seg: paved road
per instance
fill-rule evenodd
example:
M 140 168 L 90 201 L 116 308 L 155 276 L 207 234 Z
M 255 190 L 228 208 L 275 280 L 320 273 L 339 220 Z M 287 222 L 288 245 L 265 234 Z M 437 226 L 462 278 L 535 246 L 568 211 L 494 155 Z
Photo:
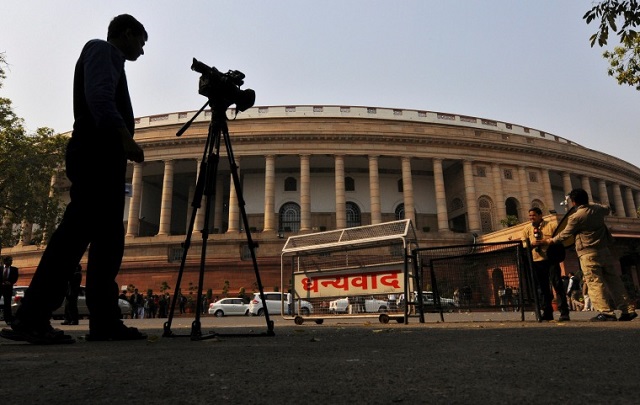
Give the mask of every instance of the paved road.
M 263 317 L 202 318 L 202 333 L 214 331 L 220 336 L 198 341 L 190 340 L 192 318 L 174 318 L 171 330 L 177 337 L 162 337 L 164 319 L 126 320 L 127 324 L 146 330 L 150 336 L 147 341 L 125 342 L 86 342 L 81 338 L 87 331 L 87 320 L 65 330 L 80 340 L 75 344 L 55 347 L 37 346 L 0 339 L 0 378 L 4 404 L 100 404 L 127 403 L 216 404 L 220 403 L 287 404 L 309 403 L 318 404 L 475 404 L 498 403 L 541 404 L 636 404 L 640 402 L 637 391 L 640 368 L 640 352 L 637 347 L 640 336 L 640 321 L 598 324 L 586 322 L 593 313 L 572 313 L 572 322 L 536 323 L 530 313 L 523 323 L 512 313 L 446 314 L 444 323 L 434 314 L 427 315 L 427 323 L 421 325 L 413 317 L 408 325 L 394 323 L 380 324 L 376 318 L 328 319 L 322 326 L 309 321 L 300 326 L 274 315 L 275 336 L 261 337 L 267 330 Z M 234 333 L 245 333 L 249 337 L 227 336 Z

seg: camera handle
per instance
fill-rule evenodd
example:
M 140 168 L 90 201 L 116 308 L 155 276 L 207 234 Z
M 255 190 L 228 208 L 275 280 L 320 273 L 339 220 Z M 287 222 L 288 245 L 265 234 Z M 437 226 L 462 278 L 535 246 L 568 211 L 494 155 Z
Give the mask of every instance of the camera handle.
M 192 203 L 192 212 L 185 240 L 182 246 L 183 252 L 175 290 L 168 318 L 164 325 L 163 337 L 170 337 L 189 336 L 193 340 L 202 340 L 224 335 L 212 332 L 206 336 L 202 335 L 200 318 L 202 310 L 202 295 L 211 209 L 211 202 L 215 200 L 216 188 L 216 181 L 220 156 L 220 142 L 224 141 L 246 236 L 261 299 L 265 303 L 264 291 L 258 267 L 255 250 L 258 245 L 252 240 L 239 177 L 237 171 L 238 167 L 234 157 L 227 125 L 226 108 L 218 108 L 209 100 L 178 132 L 175 136 L 181 136 L 196 118 L 208 105 L 212 104 L 212 116 L 198 175 Z M 201 207 L 201 202 L 204 195 L 205 201 L 205 212 L 203 229 L 201 230 L 203 243 L 201 252 L 196 311 L 190 335 L 175 335 L 171 329 L 176 303 L 176 299 L 178 295 L 195 224 L 197 212 Z M 227 336 L 274 336 L 274 324 L 265 305 L 264 310 L 267 332 L 260 334 L 223 334 Z

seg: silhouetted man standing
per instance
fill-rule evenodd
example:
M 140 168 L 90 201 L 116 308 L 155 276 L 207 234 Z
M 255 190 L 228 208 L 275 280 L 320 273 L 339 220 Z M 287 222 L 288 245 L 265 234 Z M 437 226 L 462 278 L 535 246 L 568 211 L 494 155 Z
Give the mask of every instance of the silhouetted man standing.
M 123 14 L 114 18 L 108 26 L 107 41 L 95 39 L 86 43 L 75 66 L 73 93 L 74 130 L 66 151 L 66 175 L 71 182 L 70 200 L 61 223 L 52 236 L 43 255 L 11 329 L 5 328 L 0 333 L 5 338 L 39 344 L 72 343 L 75 339 L 52 327 L 50 321 L 52 312 L 62 304 L 69 281 L 85 251 L 89 247 L 86 281 L 86 298 L 90 316 L 88 340 L 125 340 L 142 339 L 147 337 L 134 328 L 127 327 L 123 324 L 118 303 L 118 286 L 115 280 L 121 264 L 124 247 L 124 231 L 123 224 L 125 193 L 125 174 L 127 161 L 144 162 L 144 152 L 133 139 L 134 117 L 124 67 L 126 61 L 134 61 L 144 54 L 143 49 L 148 36 L 144 26 L 130 15 Z

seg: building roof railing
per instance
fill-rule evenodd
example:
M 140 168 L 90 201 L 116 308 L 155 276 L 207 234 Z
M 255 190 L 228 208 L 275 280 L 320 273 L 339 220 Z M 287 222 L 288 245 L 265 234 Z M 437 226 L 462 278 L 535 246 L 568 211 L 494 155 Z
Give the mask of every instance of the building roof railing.
M 430 123 L 488 130 L 549 140 L 572 145 L 580 145 L 568 139 L 543 131 L 515 124 L 465 115 L 422 110 L 372 107 L 361 106 L 292 105 L 286 106 L 254 106 L 239 114 L 236 119 L 241 120 L 245 119 L 297 117 L 355 118 L 378 119 Z M 136 128 L 146 128 L 150 127 L 185 123 L 195 115 L 196 111 L 187 111 L 140 117 L 136 119 Z M 205 114 L 201 114 L 194 122 L 208 122 L 212 116 L 210 110 L 206 110 Z M 235 109 L 228 109 L 228 115 L 232 117 L 235 113 Z

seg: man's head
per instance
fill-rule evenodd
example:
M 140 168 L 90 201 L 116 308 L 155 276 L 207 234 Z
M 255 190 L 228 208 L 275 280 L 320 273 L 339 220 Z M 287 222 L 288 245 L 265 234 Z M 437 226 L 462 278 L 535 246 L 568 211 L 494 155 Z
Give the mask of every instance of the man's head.
M 588 194 L 585 190 L 580 188 L 578 188 L 571 190 L 569 194 L 569 198 L 574 204 L 578 206 L 580 205 L 584 205 L 588 204 L 589 200 Z
M 148 39 L 148 35 L 143 25 L 132 16 L 127 14 L 123 14 L 115 17 L 110 23 L 108 28 L 107 41 L 111 43 L 121 50 L 128 61 L 135 61 L 140 56 L 144 54 L 143 47 Z
M 3 260 L 4 265 L 9 266 L 11 266 L 13 262 L 12 256 L 5 256 Z
M 540 208 L 538 207 L 533 207 L 529 209 L 528 214 L 529 220 L 532 224 L 537 225 L 542 221 L 542 212 Z

